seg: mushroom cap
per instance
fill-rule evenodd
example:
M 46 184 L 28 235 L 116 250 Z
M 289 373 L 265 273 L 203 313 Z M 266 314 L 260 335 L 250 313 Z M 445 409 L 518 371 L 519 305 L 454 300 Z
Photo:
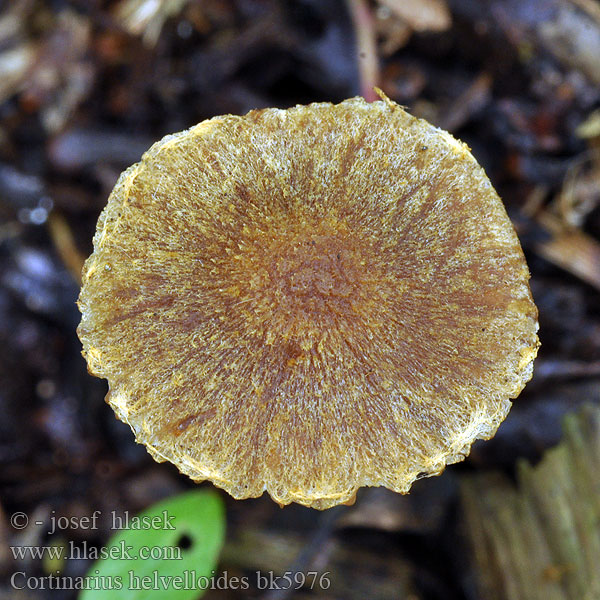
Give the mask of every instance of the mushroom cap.
M 537 312 L 528 286 L 529 272 L 518 240 L 499 197 L 466 146 L 425 121 L 412 117 L 389 99 L 372 103 L 354 97 L 337 105 L 323 103 L 216 117 L 155 143 L 139 162 L 121 175 L 98 222 L 93 252 L 85 264 L 79 306 L 83 317 L 78 330 L 91 374 L 109 379 L 108 403 L 157 461 L 169 460 L 193 480 L 210 480 L 237 498 L 257 497 L 266 490 L 280 505 L 295 502 L 321 509 L 352 500 L 359 486 L 383 486 L 405 494 L 418 477 L 436 474 L 467 455 L 474 439 L 492 437 L 531 375 L 537 348 Z

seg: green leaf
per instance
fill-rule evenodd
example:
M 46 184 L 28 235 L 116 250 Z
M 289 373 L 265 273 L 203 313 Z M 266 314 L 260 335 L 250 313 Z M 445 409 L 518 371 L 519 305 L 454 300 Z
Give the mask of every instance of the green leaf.
M 120 525 L 129 529 L 118 529 L 103 549 L 99 549 L 102 554 L 86 575 L 87 587 L 95 588 L 82 590 L 79 600 L 100 600 L 109 597 L 113 600 L 189 600 L 199 598 L 210 583 L 224 541 L 225 519 L 223 503 L 214 490 L 193 490 L 158 503 L 136 516 L 130 514 L 112 516 L 116 530 Z

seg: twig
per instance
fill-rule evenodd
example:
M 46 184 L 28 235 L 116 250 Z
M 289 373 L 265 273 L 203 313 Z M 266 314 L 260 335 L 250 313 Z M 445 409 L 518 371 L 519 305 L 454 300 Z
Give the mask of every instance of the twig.
M 600 361 L 587 362 L 581 361 L 538 359 L 535 365 L 535 380 L 538 384 L 542 381 L 559 379 L 574 378 L 600 377 Z
M 440 127 L 449 131 L 456 131 L 465 124 L 475 115 L 479 112 L 489 103 L 491 96 L 492 77 L 487 73 L 483 72 L 475 78 L 465 91 L 458 96 L 447 109 L 439 124 Z
M 339 506 L 328 510 L 321 515 L 317 529 L 293 562 L 288 570 L 292 581 L 296 581 L 296 574 L 306 573 L 314 561 L 315 557 L 326 544 L 334 531 L 336 523 L 347 507 L 345 506 Z M 293 587 L 285 589 L 275 589 L 270 591 L 263 596 L 263 600 L 285 600 L 291 596 L 294 591 Z
M 374 87 L 378 86 L 380 81 L 380 73 L 376 42 L 375 20 L 366 0 L 347 0 L 347 4 L 352 20 L 356 37 L 360 86 L 360 93 L 369 103 L 379 99 L 374 91 Z

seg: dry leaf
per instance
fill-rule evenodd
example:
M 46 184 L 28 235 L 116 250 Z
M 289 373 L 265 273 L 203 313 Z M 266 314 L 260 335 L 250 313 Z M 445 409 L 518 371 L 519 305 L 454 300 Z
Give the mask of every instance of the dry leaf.
M 410 26 L 416 32 L 428 31 L 438 32 L 447 30 L 451 25 L 451 16 L 445 0 L 379 0 L 380 5 L 387 7 L 394 15 L 399 17 Z

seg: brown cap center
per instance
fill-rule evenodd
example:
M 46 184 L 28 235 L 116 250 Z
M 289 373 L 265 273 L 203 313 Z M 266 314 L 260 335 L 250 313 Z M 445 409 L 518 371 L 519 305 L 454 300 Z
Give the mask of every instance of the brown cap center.
M 369 247 L 357 240 L 344 222 L 332 218 L 324 222 L 293 227 L 287 231 L 265 232 L 246 236 L 245 242 L 241 245 L 242 251 L 235 256 L 238 283 L 235 287 L 237 299 L 242 301 L 247 323 L 264 332 L 268 343 L 293 340 L 306 349 L 319 342 L 324 331 L 341 322 L 358 325 L 362 317 L 368 312 L 377 293 L 369 258 Z

